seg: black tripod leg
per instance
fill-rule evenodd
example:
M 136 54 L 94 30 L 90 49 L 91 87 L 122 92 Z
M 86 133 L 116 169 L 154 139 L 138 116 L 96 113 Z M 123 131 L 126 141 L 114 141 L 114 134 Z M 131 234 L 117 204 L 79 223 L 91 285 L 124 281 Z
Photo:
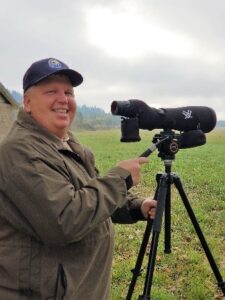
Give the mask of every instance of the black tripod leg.
M 149 239 L 151 232 L 152 228 L 153 220 L 148 220 L 147 223 L 141 246 L 139 252 L 136 263 L 135 268 L 131 270 L 133 274 L 132 280 L 131 280 L 128 291 L 127 295 L 126 300 L 130 300 L 132 296 L 137 279 L 137 278 L 141 273 L 141 268 L 143 260 L 146 250 Z
M 149 219 L 147 222 L 146 228 L 144 233 L 140 249 L 138 255 L 136 263 L 134 269 L 131 270 L 133 274 L 131 282 L 129 286 L 128 292 L 126 298 L 126 300 L 131 300 L 131 299 L 134 289 L 138 276 L 140 276 L 141 272 L 141 268 L 143 260 L 149 240 L 152 229 L 153 222 L 154 221 Z M 159 179 L 157 179 L 157 185 L 154 197 L 154 199 L 157 199 L 158 195 L 159 185 Z
M 164 250 L 165 253 L 171 253 L 171 190 L 170 186 L 172 185 L 169 185 L 167 191 L 165 206 L 165 212 L 164 217 L 165 215 L 165 221 L 164 226 L 165 231 Z M 156 176 L 156 179 L 159 186 L 159 182 L 162 175 L 162 173 L 158 173 Z M 171 175 L 170 177 L 170 172 L 168 172 L 168 181 L 170 178 L 170 184 L 174 183 L 173 182 Z
M 174 176 L 174 183 L 180 195 L 186 209 L 193 225 L 198 236 L 207 258 L 216 278 L 218 283 L 218 285 L 221 289 L 224 295 L 225 295 L 225 281 L 224 281 L 212 255 L 205 238 L 199 225 L 191 206 L 183 188 L 182 184 L 179 177 L 178 176 Z
M 157 201 L 157 207 L 156 216 L 153 223 L 153 234 L 150 253 L 149 255 L 149 259 L 148 263 L 147 270 L 143 295 L 140 295 L 138 299 L 141 300 L 149 300 L 150 298 L 151 289 L 156 257 L 158 244 L 159 236 L 161 230 L 163 213 L 164 211 L 168 187 L 168 176 L 167 174 L 163 174 L 160 180 L 159 185 Z
M 167 254 L 171 253 L 171 190 L 170 185 L 167 190 L 166 200 L 165 207 L 165 235 L 164 248 L 164 252 Z

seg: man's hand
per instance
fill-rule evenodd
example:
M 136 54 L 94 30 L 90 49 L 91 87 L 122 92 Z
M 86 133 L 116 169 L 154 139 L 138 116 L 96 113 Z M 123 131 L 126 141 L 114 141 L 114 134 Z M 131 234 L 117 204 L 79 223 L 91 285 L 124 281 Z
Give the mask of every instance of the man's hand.
M 156 214 L 156 211 L 157 201 L 149 198 L 146 198 L 142 203 L 141 207 L 141 211 L 143 215 L 146 219 L 154 219 Z
M 141 173 L 141 165 L 149 162 L 149 160 L 145 157 L 141 157 L 133 159 L 132 159 L 119 162 L 117 165 L 118 166 L 127 170 L 131 173 L 133 184 L 133 186 L 137 185 L 140 181 Z

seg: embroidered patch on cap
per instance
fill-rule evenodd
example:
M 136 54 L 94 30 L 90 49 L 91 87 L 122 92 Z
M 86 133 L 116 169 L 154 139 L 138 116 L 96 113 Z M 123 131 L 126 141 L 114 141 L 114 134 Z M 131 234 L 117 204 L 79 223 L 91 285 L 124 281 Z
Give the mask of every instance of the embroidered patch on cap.
M 60 62 L 57 60 L 52 58 L 50 59 L 49 59 L 48 63 L 51 68 L 56 69 L 60 69 L 62 66 L 61 62 Z

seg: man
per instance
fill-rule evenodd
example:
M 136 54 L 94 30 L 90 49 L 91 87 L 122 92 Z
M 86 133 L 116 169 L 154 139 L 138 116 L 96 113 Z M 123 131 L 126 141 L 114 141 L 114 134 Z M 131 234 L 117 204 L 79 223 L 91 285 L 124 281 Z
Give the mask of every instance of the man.
M 143 218 L 154 217 L 156 204 L 154 200 L 147 199 L 143 200 L 137 198 L 127 191 L 140 181 L 140 165 L 149 161 L 145 158 L 138 158 L 120 162 L 105 175 L 101 177 L 95 167 L 93 154 L 81 145 L 77 141 L 68 130 L 76 111 L 76 104 L 73 87 L 78 86 L 83 80 L 82 76 L 62 62 L 52 58 L 47 58 L 33 63 L 23 77 L 24 101 L 16 120 L 7 136 L 1 143 L 0 152 L 1 161 L 0 170 L 0 298 L 5 300 L 40 299 L 107 300 L 109 296 L 113 243 L 113 228 L 111 222 L 131 223 Z

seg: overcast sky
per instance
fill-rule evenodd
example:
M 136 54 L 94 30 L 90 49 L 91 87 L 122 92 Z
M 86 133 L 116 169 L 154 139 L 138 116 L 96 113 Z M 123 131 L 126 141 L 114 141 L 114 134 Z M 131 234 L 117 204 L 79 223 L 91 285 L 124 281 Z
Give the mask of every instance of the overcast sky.
M 82 74 L 84 78 L 83 84 L 75 89 L 78 105 L 99 106 L 109 113 L 112 100 L 140 99 L 153 107 L 174 107 L 194 105 L 200 105 L 212 107 L 216 112 L 218 119 L 225 119 L 225 0 L 135 0 L 84 0 L 80 1 L 70 0 L 41 0 L 37 1 L 27 0 L 0 0 L 1 13 L 0 20 L 0 81 L 10 90 L 16 90 L 22 93 L 22 78 L 26 70 L 32 62 L 44 58 L 51 57 L 58 58 Z

